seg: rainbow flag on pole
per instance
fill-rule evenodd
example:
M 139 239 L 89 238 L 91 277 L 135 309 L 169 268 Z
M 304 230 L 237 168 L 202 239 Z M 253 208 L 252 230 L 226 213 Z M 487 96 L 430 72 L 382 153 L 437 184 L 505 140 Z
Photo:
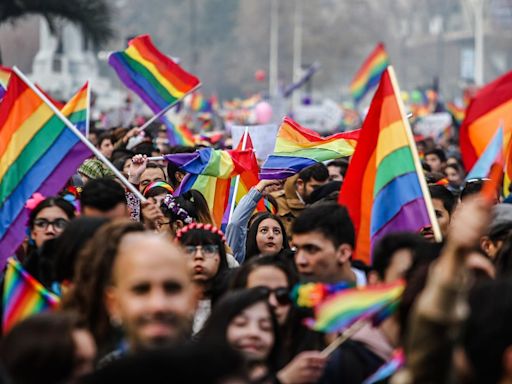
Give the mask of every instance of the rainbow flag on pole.
M 371 89 L 378 85 L 382 74 L 390 63 L 388 55 L 382 42 L 378 44 L 372 52 L 367 58 L 355 76 L 350 85 L 350 92 L 356 103 L 359 103 Z
M 405 287 L 405 281 L 399 280 L 394 283 L 363 287 L 347 288 L 331 295 L 315 307 L 315 318 L 307 320 L 307 325 L 314 330 L 328 333 L 335 332 L 342 332 L 357 321 L 365 319 L 370 319 L 375 316 L 400 299 Z
M 182 153 L 167 155 L 164 156 L 166 160 L 171 162 L 180 167 L 180 169 L 188 173 L 174 194 L 177 196 L 192 189 L 197 190 L 203 194 L 207 201 L 213 216 L 215 224 L 220 228 L 224 214 L 228 205 L 231 181 L 232 178 L 246 171 L 251 171 L 256 161 L 253 150 L 238 151 L 234 150 L 227 151 L 223 150 L 215 150 L 211 148 L 205 148 L 192 153 Z
M 491 141 L 487 146 L 485 150 L 482 154 L 466 177 L 466 181 L 469 180 L 479 178 L 484 178 L 488 177 L 493 164 L 498 163 L 503 163 L 504 159 L 503 154 L 503 149 L 504 147 L 503 142 L 504 140 L 503 127 L 499 127 L 499 128 Z
M 143 100 L 156 115 L 171 104 L 175 103 L 200 85 L 199 79 L 182 68 L 171 59 L 159 51 L 153 44 L 149 35 L 141 35 L 129 41 L 128 48 L 123 51 L 113 52 L 108 59 L 109 63 L 114 69 L 123 83 Z M 171 145 L 187 145 L 183 140 L 184 133 L 179 131 L 179 128 L 173 125 L 174 133 L 169 136 Z M 167 124 L 166 120 L 163 116 L 162 121 Z
M 15 324 L 28 317 L 44 311 L 54 309 L 58 307 L 60 301 L 59 297 L 49 291 L 39 282 L 26 271 L 25 271 L 20 262 L 13 258 L 9 258 L 7 262 L 7 267 L 4 280 L 4 288 L 2 301 L 3 307 L 3 315 L 2 324 L 4 334 L 10 330 Z
M 25 203 L 36 191 L 46 196 L 57 193 L 91 152 L 79 139 L 28 86 L 13 71 L 6 94 L 0 106 L 0 269 L 4 266 L 7 259 L 24 240 L 28 211 L 25 207 Z M 62 108 L 63 114 L 80 129 L 84 131 L 89 101 L 87 95 L 88 83 Z
M 292 176 L 307 167 L 315 164 L 321 162 L 352 155 L 356 146 L 359 136 L 360 130 L 334 134 L 327 137 L 322 137 L 314 131 L 302 127 L 290 118 L 285 116 L 278 132 L 273 154 L 269 156 L 262 166 L 260 173 L 260 179 L 283 179 Z
M 339 203 L 347 207 L 356 231 L 356 258 L 371 265 L 371 249 L 374 243 L 387 234 L 395 232 L 406 231 L 418 232 L 421 228 L 432 225 L 436 239 L 440 239 L 440 234 L 409 123 L 405 115 L 400 93 L 392 67 L 388 67 L 383 73 L 380 84 L 374 96 L 362 128 L 358 144 L 348 169 L 339 197 Z

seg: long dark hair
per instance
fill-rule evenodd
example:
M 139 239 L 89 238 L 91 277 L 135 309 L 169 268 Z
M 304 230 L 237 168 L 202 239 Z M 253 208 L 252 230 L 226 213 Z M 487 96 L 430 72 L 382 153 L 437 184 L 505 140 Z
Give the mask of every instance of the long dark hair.
M 220 261 L 218 271 L 205 286 L 204 295 L 210 298 L 213 304 L 227 290 L 227 286 L 229 273 L 225 243 L 220 235 L 209 231 L 209 230 L 196 228 L 198 229 L 191 229 L 186 232 L 185 231 L 179 240 L 181 245 L 191 245 L 195 246 L 200 245 L 216 245 L 218 249 Z
M 258 231 L 259 224 L 266 219 L 272 219 L 276 221 L 279 225 L 282 231 L 283 243 L 282 245 L 283 249 L 288 249 L 290 248 L 286 232 L 284 225 L 279 217 L 268 212 L 264 212 L 257 215 L 250 225 L 247 236 L 246 241 L 246 255 L 245 259 L 247 260 L 261 253 L 257 245 L 256 239 Z
M 75 208 L 73 204 L 63 198 L 59 197 L 48 197 L 42 201 L 30 212 L 28 222 L 28 227 L 31 231 L 34 227 L 34 222 L 37 216 L 43 209 L 55 206 L 61 209 L 65 213 L 69 220 L 73 219 L 75 216 Z
M 231 291 L 221 298 L 212 312 L 204 327 L 198 335 L 199 340 L 206 342 L 210 342 L 214 345 L 229 345 L 227 338 L 227 331 L 230 324 L 234 318 L 247 308 L 257 303 L 262 302 L 266 305 L 270 315 L 274 337 L 274 343 L 266 362 L 270 374 L 275 374 L 278 369 L 279 354 L 281 350 L 281 341 L 278 323 L 268 302 L 268 291 L 260 286 L 255 288 Z

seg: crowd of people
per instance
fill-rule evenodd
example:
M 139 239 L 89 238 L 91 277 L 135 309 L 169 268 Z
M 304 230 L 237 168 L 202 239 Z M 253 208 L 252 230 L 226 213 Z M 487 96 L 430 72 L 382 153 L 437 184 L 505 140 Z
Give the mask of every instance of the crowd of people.
M 86 160 L 59 196 L 34 196 L 26 205 L 31 208 L 26 241 L 13 257 L 44 287 L 61 298 L 59 309 L 27 317 L 3 335 L 0 344 L 0 372 L 6 382 L 17 384 L 148 382 L 219 383 L 361 383 L 392 358 L 397 350 L 403 350 L 406 362 L 385 381 L 391 383 L 512 383 L 512 282 L 508 277 L 512 270 L 512 206 L 502 202 L 499 190 L 493 203 L 481 198 L 479 192 L 489 180 L 467 180 L 458 154 L 427 141 L 418 143 L 435 212 L 444 242 L 436 244 L 431 226 L 418 233 L 397 233 L 386 236 L 372 249 L 372 266 L 354 259 L 355 230 L 347 209 L 336 202 L 350 159 L 340 159 L 314 165 L 285 180 L 261 180 L 238 203 L 224 232 L 215 225 L 206 199 L 197 189 L 173 196 L 186 174 L 172 163 L 147 161 L 149 157 L 165 153 L 190 153 L 197 148 L 169 146 L 157 139 L 166 133 L 158 130 L 153 136 L 134 128 L 102 133 L 92 131 L 89 138 L 148 200 L 142 202 L 119 182 L 109 168 L 96 158 Z M 312 316 L 312 310 L 295 306 L 290 292 L 298 282 L 345 283 L 360 287 L 393 282 L 403 278 L 407 284 L 397 311 L 377 325 L 365 324 L 330 354 L 323 351 L 339 335 L 316 332 L 307 327 L 304 320 Z M 267 197 L 274 209 L 256 213 L 257 203 Z

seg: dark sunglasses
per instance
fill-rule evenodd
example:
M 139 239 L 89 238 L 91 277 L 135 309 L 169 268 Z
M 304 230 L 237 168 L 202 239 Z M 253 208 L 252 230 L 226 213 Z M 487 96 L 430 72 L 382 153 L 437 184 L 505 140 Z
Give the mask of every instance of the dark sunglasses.
M 262 287 L 267 293 L 268 296 L 273 293 L 279 305 L 287 305 L 291 304 L 290 289 L 288 288 L 283 287 L 272 289 L 271 289 L 267 287 Z

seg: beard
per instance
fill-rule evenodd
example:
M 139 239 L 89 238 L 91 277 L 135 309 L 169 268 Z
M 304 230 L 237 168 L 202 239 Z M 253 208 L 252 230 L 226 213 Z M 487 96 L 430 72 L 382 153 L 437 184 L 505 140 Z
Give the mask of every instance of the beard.
M 136 328 L 139 329 L 151 323 L 158 323 L 173 329 L 172 333 L 168 335 L 157 336 L 147 339 L 142 340 L 139 335 L 137 345 L 139 350 L 148 350 L 179 345 L 189 340 L 192 334 L 192 318 L 188 318 L 184 316 L 177 315 L 169 312 L 170 313 L 159 313 L 140 317 L 136 322 Z

